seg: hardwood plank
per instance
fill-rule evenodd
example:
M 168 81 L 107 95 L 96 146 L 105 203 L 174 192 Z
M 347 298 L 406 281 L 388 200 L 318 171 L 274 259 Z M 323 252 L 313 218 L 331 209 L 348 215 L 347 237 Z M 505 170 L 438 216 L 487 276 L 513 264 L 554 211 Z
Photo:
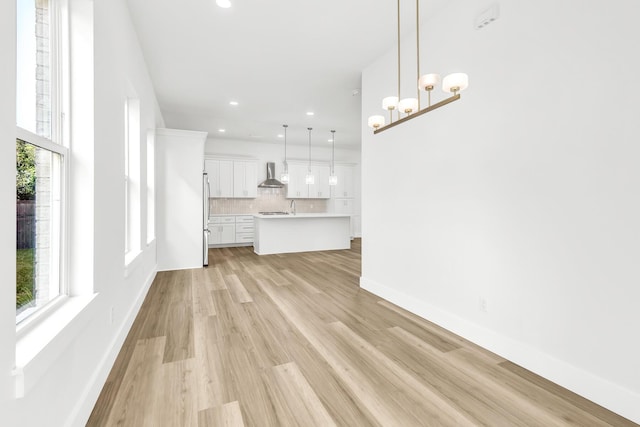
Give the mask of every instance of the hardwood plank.
M 288 363 L 281 365 L 275 366 L 273 370 L 275 378 L 275 383 L 282 394 L 282 401 L 291 408 L 290 412 L 296 425 L 307 426 L 331 427 L 336 425 L 335 423 L 295 363 Z
M 108 418 L 104 425 L 135 426 L 142 426 L 149 425 L 149 411 L 156 396 L 148 390 L 155 390 L 159 381 L 161 367 L 165 344 L 165 337 L 138 340 L 135 349 L 123 377 L 122 384 L 118 392 Z M 96 425 L 101 425 L 97 419 Z
M 203 268 L 192 270 L 192 280 L 193 312 L 194 316 L 202 316 L 207 317 L 216 315 L 216 313 L 212 295 L 205 276 L 205 269 Z
M 198 427 L 244 427 L 245 425 L 243 421 L 242 415 L 239 403 L 237 400 L 214 408 L 203 410 L 198 413 Z
M 205 271 L 206 283 L 208 287 L 211 291 L 227 289 L 226 283 L 220 268 L 216 267 L 209 266 L 209 267 L 202 269 Z
M 254 302 L 251 296 L 241 282 L 236 274 L 232 274 L 225 277 L 225 281 L 232 297 L 235 302 L 239 303 L 243 303 Z

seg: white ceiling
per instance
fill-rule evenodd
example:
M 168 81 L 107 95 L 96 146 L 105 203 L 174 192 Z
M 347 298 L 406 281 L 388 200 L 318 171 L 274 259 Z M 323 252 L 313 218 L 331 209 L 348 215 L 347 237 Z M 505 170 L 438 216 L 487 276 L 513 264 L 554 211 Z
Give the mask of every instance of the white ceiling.
M 219 8 L 213 0 L 127 0 L 167 127 L 206 131 L 213 138 L 252 140 L 266 143 L 283 141 L 276 136 L 282 133 L 282 124 L 288 124 L 288 143 L 308 143 L 307 127 L 313 127 L 312 140 L 328 141 L 331 129 L 336 129 L 336 145 L 360 146 L 360 95 L 352 93 L 360 88 L 361 70 L 385 52 L 396 47 L 396 0 L 231 0 L 233 6 L 228 9 Z M 415 2 L 402 0 L 403 35 L 415 28 Z M 446 0 L 421 1 L 421 20 L 445 4 Z M 240 104 L 235 107 L 228 104 L 232 100 Z M 316 113 L 311 117 L 306 115 L 307 110 Z

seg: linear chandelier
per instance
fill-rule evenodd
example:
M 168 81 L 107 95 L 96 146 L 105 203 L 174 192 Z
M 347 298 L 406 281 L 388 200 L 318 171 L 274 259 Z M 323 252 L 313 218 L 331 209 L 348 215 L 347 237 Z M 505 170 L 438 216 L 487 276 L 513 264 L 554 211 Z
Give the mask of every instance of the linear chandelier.
M 460 92 L 468 87 L 468 76 L 463 73 L 455 73 L 447 75 L 442 81 L 442 87 L 445 92 L 453 95 L 432 105 L 431 100 L 431 93 L 441 80 L 440 75 L 431 73 L 420 76 L 420 43 L 419 0 L 416 0 L 416 25 L 417 79 L 417 98 L 400 98 L 400 78 L 401 74 L 400 61 L 400 0 L 397 0 L 397 27 L 398 31 L 397 38 L 397 63 L 398 77 L 397 96 L 387 96 L 382 101 L 382 109 L 389 111 L 390 123 L 385 126 L 385 117 L 381 115 L 373 115 L 368 118 L 368 126 L 374 129 L 374 134 L 378 133 L 460 99 Z M 427 107 L 421 109 L 421 91 L 426 91 L 428 95 L 428 102 Z M 397 120 L 393 121 L 393 110 L 397 111 Z M 401 117 L 402 112 L 407 115 Z

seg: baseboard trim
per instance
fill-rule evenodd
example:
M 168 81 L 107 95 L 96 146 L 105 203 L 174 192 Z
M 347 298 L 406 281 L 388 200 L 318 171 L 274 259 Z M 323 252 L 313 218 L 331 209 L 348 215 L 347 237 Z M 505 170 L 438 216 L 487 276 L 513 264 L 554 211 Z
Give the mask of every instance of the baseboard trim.
M 361 277 L 360 287 L 406 310 L 438 325 L 494 353 L 517 364 L 634 422 L 640 423 L 640 395 L 630 390 L 576 367 L 565 361 L 557 359 L 526 344 L 501 335 L 467 320 L 377 282 Z
M 80 427 L 85 426 L 88 420 L 111 370 L 138 313 L 153 281 L 157 273 L 157 265 L 155 265 L 149 275 L 129 311 L 125 317 L 118 332 L 110 343 L 109 350 L 99 362 L 98 367 L 88 381 L 82 395 L 87 397 L 79 402 L 71 412 L 66 425 L 70 427 Z

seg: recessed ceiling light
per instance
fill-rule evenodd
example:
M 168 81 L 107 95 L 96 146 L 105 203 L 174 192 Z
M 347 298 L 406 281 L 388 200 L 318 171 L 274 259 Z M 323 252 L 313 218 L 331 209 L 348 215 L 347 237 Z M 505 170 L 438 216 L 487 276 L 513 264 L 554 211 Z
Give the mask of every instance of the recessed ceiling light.
M 231 2 L 228 0 L 216 0 L 216 3 L 219 7 L 224 8 L 230 8 L 231 6 Z
M 277 136 L 278 138 L 282 138 L 285 136 L 282 134 L 278 134 Z
M 313 116 L 314 114 L 315 113 L 310 111 L 305 114 L 308 116 Z
M 221 128 L 217 130 L 219 131 L 218 132 L 222 133 L 226 132 L 226 130 Z
M 233 106 L 237 106 L 238 104 L 238 102 L 236 101 L 230 101 L 229 104 Z

